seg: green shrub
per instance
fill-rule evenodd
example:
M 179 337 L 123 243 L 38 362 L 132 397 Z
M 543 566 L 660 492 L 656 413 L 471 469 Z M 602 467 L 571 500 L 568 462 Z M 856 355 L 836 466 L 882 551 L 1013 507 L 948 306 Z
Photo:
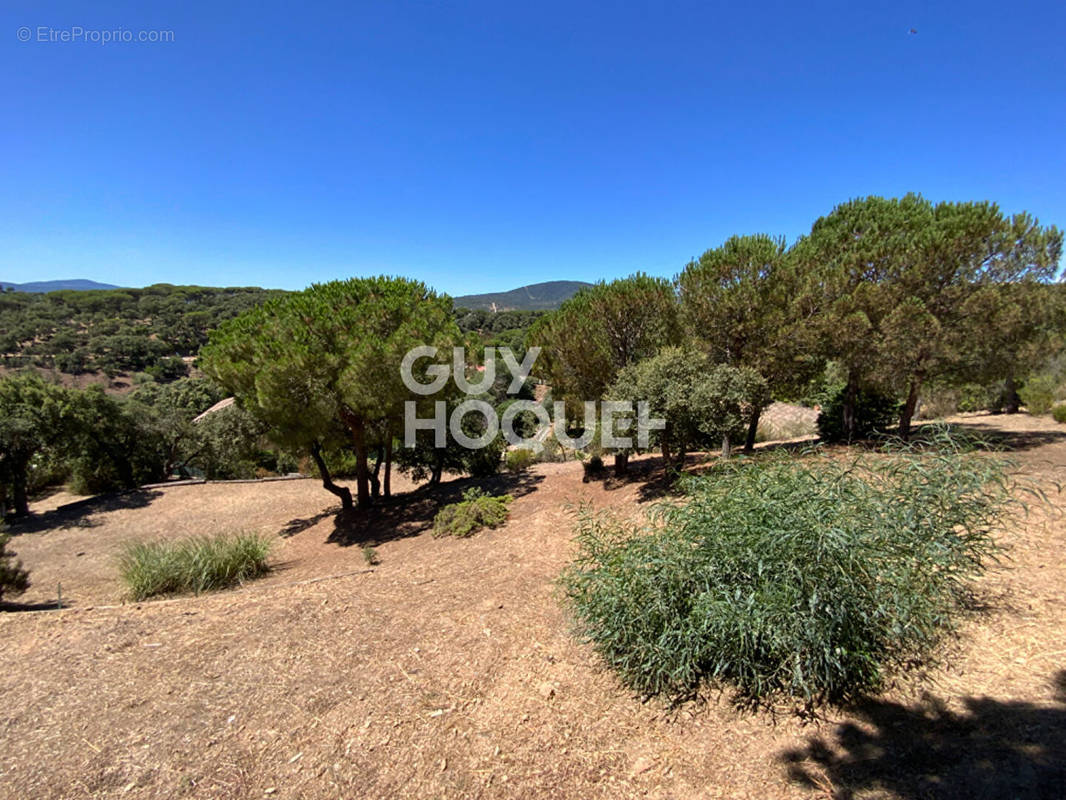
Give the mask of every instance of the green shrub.
M 6 534 L 0 534 L 0 600 L 5 595 L 19 595 L 29 587 L 28 572 L 22 568 L 22 563 L 15 559 L 15 554 L 7 551 L 7 545 L 10 540 L 10 536 Z
M 507 470 L 513 473 L 518 473 L 527 470 L 532 464 L 536 462 L 536 455 L 531 449 L 522 447 L 507 451 L 504 461 Z
M 508 505 L 514 500 L 510 495 L 491 496 L 476 488 L 470 488 L 463 493 L 463 501 L 445 506 L 439 511 L 434 520 L 434 537 L 449 535 L 464 538 L 483 528 L 495 528 L 505 523 L 509 515 Z
M 601 455 L 593 455 L 586 460 L 582 462 L 583 470 L 583 482 L 589 482 L 605 475 L 605 466 Z
M 479 478 L 490 477 L 498 473 L 506 443 L 501 434 L 483 448 L 471 450 L 463 450 L 463 463 L 466 472 L 473 477 Z
M 141 600 L 156 595 L 190 593 L 198 594 L 208 591 L 227 588 L 258 577 L 268 571 L 267 559 L 273 544 L 268 538 L 252 533 L 238 533 L 193 537 L 176 541 L 127 543 L 120 556 L 119 563 L 120 574 L 133 600 Z
M 1066 424 L 1066 405 L 1057 405 L 1052 408 L 1052 415 L 1056 422 L 1062 424 Z
M 820 457 L 793 461 L 786 457 L 719 465 L 714 475 L 681 481 L 691 496 L 687 503 L 659 506 L 651 524 L 640 528 L 583 508 L 577 522 L 578 557 L 561 579 L 580 631 L 629 687 L 650 695 L 691 696 L 703 683 L 733 686 L 738 700 L 755 703 L 790 694 L 810 706 L 823 701 L 838 701 L 881 686 L 887 673 L 916 659 L 926 659 L 965 598 L 969 579 L 981 571 L 994 549 L 992 535 L 1012 502 L 1001 464 L 986 455 L 964 454 L 953 442 L 927 453 L 913 448 L 890 455 L 868 455 L 845 465 Z
M 988 386 L 974 383 L 964 384 L 959 390 L 958 411 L 965 413 L 977 412 L 986 410 L 996 413 L 1002 410 L 1004 402 L 1004 387 L 1002 381 L 1001 383 Z
M 1030 377 L 1017 392 L 1028 413 L 1032 415 L 1043 415 L 1050 411 L 1055 399 L 1055 394 L 1057 387 L 1057 382 L 1051 374 L 1043 374 Z
M 900 404 L 891 398 L 871 390 L 862 390 L 858 391 L 855 406 L 855 434 L 857 438 L 866 438 L 876 433 L 884 431 L 896 423 L 900 410 Z M 822 408 L 817 420 L 818 434 L 824 442 L 841 442 L 846 440 L 843 415 L 846 389 L 839 389 Z

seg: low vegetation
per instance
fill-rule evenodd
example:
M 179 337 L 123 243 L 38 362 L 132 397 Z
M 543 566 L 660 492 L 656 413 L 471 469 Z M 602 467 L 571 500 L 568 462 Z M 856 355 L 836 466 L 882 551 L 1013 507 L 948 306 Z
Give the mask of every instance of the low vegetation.
M 269 570 L 267 559 L 272 548 L 271 540 L 258 534 L 242 533 L 199 536 L 176 541 L 144 542 L 129 543 L 124 549 L 119 560 L 120 575 L 128 590 L 131 599 L 139 601 L 153 596 L 190 593 L 195 594 L 232 587 L 261 576 Z
M 448 535 L 463 538 L 468 537 L 484 528 L 495 528 L 505 523 L 509 515 L 509 504 L 513 501 L 513 497 L 509 495 L 492 496 L 475 487 L 464 491 L 462 501 L 447 505 L 440 510 L 435 517 L 433 535 L 439 537 Z
M 682 482 L 689 496 L 684 503 L 660 506 L 652 524 L 637 527 L 584 509 L 577 520 L 579 557 L 561 579 L 580 630 L 629 687 L 649 695 L 688 696 L 705 684 L 733 687 L 739 701 L 759 703 L 790 695 L 807 706 L 839 701 L 879 687 L 890 672 L 917 659 L 926 659 L 966 600 L 969 583 L 996 553 L 993 535 L 1013 502 L 1003 463 L 985 454 L 964 453 L 958 442 L 939 434 L 919 446 L 862 456 L 847 464 L 815 454 L 798 460 L 780 457 L 723 465 L 712 475 Z
M 524 472 L 537 461 L 537 457 L 533 450 L 526 448 L 518 448 L 507 451 L 504 459 L 505 467 L 509 472 L 516 473 Z
M 1054 404 L 1057 382 L 1051 374 L 1041 374 L 1032 377 L 1017 391 L 1029 414 L 1034 415 L 1042 415 L 1048 413 Z

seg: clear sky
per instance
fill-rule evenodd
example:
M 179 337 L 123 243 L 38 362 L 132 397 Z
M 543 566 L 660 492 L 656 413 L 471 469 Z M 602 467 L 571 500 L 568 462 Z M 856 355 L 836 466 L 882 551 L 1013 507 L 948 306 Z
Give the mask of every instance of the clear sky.
M 1066 2 L 717 3 L 449 2 L 144 2 L 6 0 L 0 13 L 2 120 L 0 127 L 0 279 L 16 282 L 78 277 L 131 286 L 160 282 L 300 288 L 312 282 L 381 272 L 415 277 L 452 294 L 502 290 L 541 280 L 614 278 L 639 270 L 673 276 L 687 260 L 735 233 L 768 232 L 795 238 L 837 203 L 855 196 L 919 191 L 934 200 L 995 200 L 1007 211 L 1029 210 L 1048 224 L 1066 225 Z M 171 31 L 173 42 L 87 42 L 91 32 Z

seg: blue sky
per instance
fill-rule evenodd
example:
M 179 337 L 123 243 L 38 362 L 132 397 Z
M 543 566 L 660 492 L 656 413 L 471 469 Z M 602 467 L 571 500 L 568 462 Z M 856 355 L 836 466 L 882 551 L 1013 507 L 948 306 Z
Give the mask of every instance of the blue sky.
M 1066 223 L 1066 3 L 801 3 L 349 2 L 327 3 L 9 2 L 0 11 L 0 45 L 4 123 L 0 128 L 0 279 L 17 282 L 79 276 L 133 287 L 158 282 L 300 288 L 314 281 L 378 273 L 410 275 L 452 294 L 501 290 L 540 280 L 613 278 L 641 270 L 666 276 L 733 233 L 768 232 L 795 238 L 837 203 L 854 196 L 919 191 L 934 200 L 996 200 L 1006 211 L 1029 210 L 1049 225 Z M 45 38 L 71 30 L 173 30 L 172 43 L 37 41 L 42 26 Z

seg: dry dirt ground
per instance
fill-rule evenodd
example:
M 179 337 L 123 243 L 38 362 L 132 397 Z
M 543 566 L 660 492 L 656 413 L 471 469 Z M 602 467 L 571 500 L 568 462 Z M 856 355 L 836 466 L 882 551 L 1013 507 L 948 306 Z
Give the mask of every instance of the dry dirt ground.
M 372 514 L 338 526 L 328 496 L 314 481 L 169 487 L 51 512 L 67 497 L 42 501 L 37 519 L 12 541 L 35 584 L 20 601 L 30 608 L 54 603 L 59 582 L 67 609 L 0 613 L 4 668 L 0 672 L 0 798 L 380 798 L 413 797 L 554 798 L 1064 797 L 1066 788 L 1066 498 L 1055 495 L 1005 535 L 1010 559 L 981 581 L 982 609 L 964 622 L 941 667 L 906 679 L 884 695 L 806 723 L 791 714 L 743 713 L 717 695 L 676 709 L 634 697 L 601 668 L 591 648 L 572 639 L 554 581 L 571 554 L 571 505 L 585 501 L 630 512 L 656 495 L 652 458 L 637 463 L 645 479 L 623 484 L 583 483 L 577 463 L 540 465 L 522 479 L 498 479 L 517 496 L 509 524 L 464 540 L 432 538 L 427 528 L 435 507 L 467 484 L 453 481 L 435 496 L 419 490 Z M 121 541 L 239 529 L 278 535 L 272 576 L 239 590 L 198 597 L 123 605 L 113 560 Z M 965 424 L 1005 433 L 1024 474 L 1046 486 L 1066 480 L 1066 430 L 1047 419 L 1002 416 L 969 418 Z M 358 543 L 374 542 L 382 563 L 368 569 Z

